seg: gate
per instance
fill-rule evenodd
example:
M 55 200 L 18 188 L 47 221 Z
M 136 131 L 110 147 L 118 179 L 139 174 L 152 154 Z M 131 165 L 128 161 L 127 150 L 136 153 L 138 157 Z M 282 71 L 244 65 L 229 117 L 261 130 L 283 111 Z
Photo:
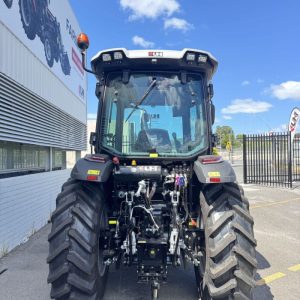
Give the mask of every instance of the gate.
M 291 132 L 285 133 L 260 134 L 252 135 L 243 135 L 243 161 L 244 183 L 251 183 L 277 186 L 292 187 L 294 182 L 300 180 L 300 137 L 296 136 L 295 137 L 292 144 L 291 137 Z

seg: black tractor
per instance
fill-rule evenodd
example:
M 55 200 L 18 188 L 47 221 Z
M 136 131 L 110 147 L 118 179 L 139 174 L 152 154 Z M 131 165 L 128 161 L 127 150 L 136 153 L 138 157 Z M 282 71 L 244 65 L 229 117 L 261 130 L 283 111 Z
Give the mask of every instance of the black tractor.
M 60 24 L 48 8 L 49 0 L 19 0 L 19 8 L 23 27 L 28 39 L 33 40 L 35 39 L 36 35 L 40 37 L 40 39 L 44 46 L 45 57 L 49 67 L 52 68 L 55 60 L 56 62 L 60 61 L 61 66 L 62 70 L 65 75 L 70 75 L 71 68 L 67 52 L 64 50 L 64 46 L 62 42 Z
M 52 284 L 51 295 L 52 299 L 102 299 L 111 265 L 136 268 L 138 282 L 151 284 L 151 299 L 158 299 L 158 293 L 161 283 L 167 282 L 167 274 L 173 267 L 181 268 L 188 263 L 193 264 L 198 299 L 251 299 L 257 262 L 255 258 L 256 241 L 253 232 L 253 219 L 249 212 L 249 205 L 241 187 L 237 184 L 235 174 L 230 164 L 219 156 L 212 155 L 215 138 L 212 131 L 216 111 L 212 102 L 213 90 L 211 79 L 217 67 L 217 60 L 208 52 L 192 49 L 185 49 L 181 51 L 109 49 L 100 52 L 91 60 L 92 71 L 84 66 L 88 38 L 82 33 L 77 40 L 82 52 L 84 69 L 97 77 L 96 94 L 99 100 L 96 132 L 91 134 L 90 141 L 93 151 L 77 162 L 56 201 L 57 206 L 51 217 L 52 229 L 49 238 L 49 273 L 48 282 Z

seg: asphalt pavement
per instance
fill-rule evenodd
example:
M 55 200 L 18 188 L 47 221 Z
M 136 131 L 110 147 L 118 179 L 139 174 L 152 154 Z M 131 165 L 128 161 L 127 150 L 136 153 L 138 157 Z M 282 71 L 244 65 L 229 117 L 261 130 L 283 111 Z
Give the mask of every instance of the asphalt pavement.
M 254 299 L 267 300 L 271 299 L 286 300 L 300 300 L 300 189 L 293 190 L 265 187 L 254 185 L 244 185 L 245 193 L 249 199 L 251 212 L 255 222 L 255 236 L 258 242 L 257 250 L 258 270 L 256 278 L 257 284 L 254 293 Z M 50 225 L 47 225 L 31 237 L 28 242 L 17 247 L 6 256 L 0 260 L 0 300 L 49 300 L 50 287 L 47 283 L 48 267 L 46 263 L 48 252 L 47 236 L 50 230 Z M 136 284 L 136 268 L 123 267 L 118 272 L 112 267 L 109 276 L 108 284 L 104 300 L 150 300 L 150 288 L 147 284 Z M 186 269 L 170 267 L 168 271 L 168 283 L 162 286 L 160 292 L 160 300 L 170 300 L 183 299 L 187 300 L 196 299 L 195 281 L 192 266 Z M 238 177 L 241 177 L 242 167 L 235 167 Z

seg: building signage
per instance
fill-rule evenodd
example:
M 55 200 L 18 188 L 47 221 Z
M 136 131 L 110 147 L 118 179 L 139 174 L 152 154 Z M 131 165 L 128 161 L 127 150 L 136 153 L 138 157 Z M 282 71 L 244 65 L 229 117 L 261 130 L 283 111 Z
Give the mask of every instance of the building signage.
M 41 62 L 48 68 L 80 99 L 85 102 L 86 96 L 86 76 L 81 65 L 81 56 L 80 51 L 76 45 L 76 37 L 81 31 L 78 23 L 68 1 L 30 0 L 0 0 L 0 20 Z

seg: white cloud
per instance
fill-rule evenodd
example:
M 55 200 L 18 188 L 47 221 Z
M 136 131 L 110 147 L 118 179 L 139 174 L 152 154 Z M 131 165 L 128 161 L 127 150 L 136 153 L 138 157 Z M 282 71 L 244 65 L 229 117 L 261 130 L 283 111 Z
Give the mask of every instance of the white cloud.
M 271 131 L 274 132 L 287 132 L 288 130 L 288 125 L 286 124 L 281 124 L 281 125 L 277 127 L 272 129 Z
M 250 85 L 250 81 L 246 80 L 245 80 L 240 84 L 243 86 L 245 86 Z
M 221 110 L 222 114 L 232 114 L 243 113 L 252 114 L 264 112 L 268 111 L 272 106 L 270 103 L 261 101 L 256 101 L 250 98 L 246 98 L 248 99 L 237 99 L 233 100 L 231 104 Z
M 97 118 L 97 114 L 95 113 L 88 113 L 87 118 L 89 120 L 95 120 Z
M 287 81 L 277 85 L 271 85 L 270 90 L 272 95 L 278 99 L 280 100 L 291 99 L 296 100 L 300 100 L 300 82 L 294 81 Z
M 180 30 L 184 32 L 185 32 L 194 28 L 194 26 L 186 21 L 186 20 L 178 18 L 172 17 L 174 18 L 166 19 L 164 22 L 164 29 L 175 29 Z
M 177 0 L 120 0 L 120 4 L 123 9 L 128 9 L 131 13 L 129 20 L 135 20 L 145 18 L 155 19 L 161 16 L 167 16 L 169 17 L 180 10 L 180 5 Z
M 150 41 L 145 40 L 144 38 L 136 35 L 132 37 L 132 40 L 133 44 L 139 46 L 143 48 L 152 48 L 154 47 L 154 43 Z
M 223 118 L 226 120 L 231 120 L 232 118 L 232 117 L 227 115 L 223 115 Z
M 264 80 L 260 78 L 258 78 L 257 81 L 258 84 L 260 84 L 264 83 Z

